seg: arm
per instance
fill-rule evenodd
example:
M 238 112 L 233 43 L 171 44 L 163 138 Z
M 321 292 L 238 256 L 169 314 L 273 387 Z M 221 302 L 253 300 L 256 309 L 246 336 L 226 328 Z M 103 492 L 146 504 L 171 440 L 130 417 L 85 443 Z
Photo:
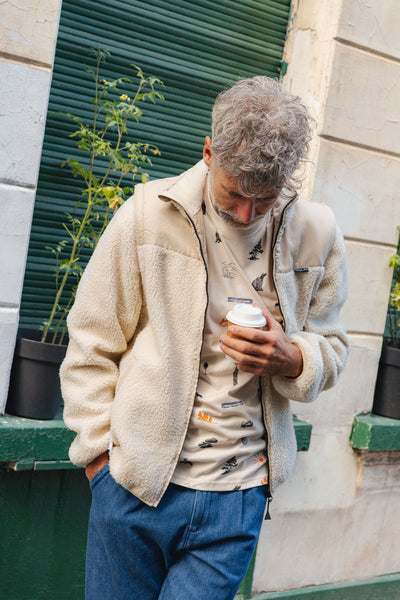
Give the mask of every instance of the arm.
M 86 466 L 106 451 L 110 442 L 111 407 L 119 374 L 119 361 L 135 331 L 141 307 L 141 287 L 135 240 L 133 202 L 131 198 L 119 209 L 104 233 L 87 266 L 77 290 L 75 303 L 68 317 L 68 325 L 70 340 L 67 353 L 60 371 L 63 398 L 65 403 L 64 418 L 66 426 L 78 433 L 70 449 L 70 459 L 77 465 Z
M 268 332 L 257 332 L 244 328 L 233 327 L 233 335 L 245 336 L 245 340 L 221 336 L 225 352 L 240 362 L 238 369 L 271 377 L 273 387 L 285 398 L 306 402 L 313 401 L 320 392 L 336 384 L 338 377 L 344 368 L 348 352 L 349 342 L 339 315 L 347 294 L 347 270 L 343 237 L 337 228 L 335 239 L 325 263 L 324 275 L 318 287 L 313 294 L 303 329 L 286 335 L 277 322 L 270 318 L 266 312 Z M 301 368 L 300 366 L 298 350 L 301 354 Z

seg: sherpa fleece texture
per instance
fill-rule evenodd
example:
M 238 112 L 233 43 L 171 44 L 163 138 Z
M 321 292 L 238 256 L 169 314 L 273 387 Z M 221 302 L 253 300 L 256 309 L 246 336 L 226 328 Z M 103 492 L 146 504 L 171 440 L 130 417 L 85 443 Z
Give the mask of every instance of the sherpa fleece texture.
M 114 479 L 147 504 L 157 506 L 171 478 L 185 438 L 196 389 L 207 299 L 207 273 L 204 259 L 205 247 L 200 215 L 207 166 L 202 161 L 179 177 L 160 180 L 138 185 L 134 195 L 117 212 L 102 237 L 83 275 L 68 321 L 70 343 L 61 370 L 62 391 L 65 402 L 64 418 L 67 426 L 78 433 L 70 449 L 70 459 L 77 465 L 85 466 L 112 445 L 110 468 Z M 274 279 L 287 335 L 301 350 L 304 363 L 303 373 L 296 379 L 280 377 L 262 378 L 262 399 L 265 425 L 267 430 L 270 484 L 272 491 L 289 476 L 295 462 L 296 444 L 289 399 L 310 403 L 323 390 L 334 385 L 345 364 L 348 350 L 348 342 L 339 314 L 347 292 L 346 264 L 343 240 L 329 207 L 298 198 L 285 205 L 280 200 L 275 208 Z

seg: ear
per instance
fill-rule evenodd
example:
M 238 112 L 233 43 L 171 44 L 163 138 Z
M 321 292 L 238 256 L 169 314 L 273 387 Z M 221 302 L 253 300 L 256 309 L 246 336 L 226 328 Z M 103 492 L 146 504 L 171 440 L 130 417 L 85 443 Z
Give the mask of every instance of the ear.
M 206 136 L 204 145 L 203 150 L 203 159 L 209 169 L 211 169 L 212 163 L 212 157 L 211 140 L 209 136 Z

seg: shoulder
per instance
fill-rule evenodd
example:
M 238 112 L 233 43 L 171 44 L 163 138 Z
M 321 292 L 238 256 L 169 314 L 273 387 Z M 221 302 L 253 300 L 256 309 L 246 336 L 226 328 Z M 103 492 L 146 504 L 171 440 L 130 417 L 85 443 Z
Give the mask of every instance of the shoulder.
M 317 245 L 332 245 L 336 236 L 337 226 L 334 214 L 330 207 L 322 203 L 312 202 L 302 197 L 298 197 L 294 207 L 292 222 L 295 227 L 300 229 L 303 235 L 305 235 L 310 242 L 313 240 Z
M 151 199 L 152 197 L 156 198 L 164 193 L 178 181 L 181 175 L 169 177 L 151 180 L 143 184 L 142 183 L 135 185 L 135 192 L 134 196 L 139 197 L 144 196 Z
M 144 184 L 140 183 L 135 186 L 134 194 L 127 199 L 119 208 L 110 223 L 113 228 L 121 228 L 125 230 L 131 226 L 136 228 L 143 224 L 143 220 L 151 217 L 155 218 L 164 207 L 165 203 L 159 197 L 174 184 L 178 177 L 169 177 L 150 181 Z
M 286 241 L 292 247 L 293 251 L 297 251 L 299 255 L 304 255 L 304 260 L 316 264 L 324 264 L 327 257 L 334 244 L 338 234 L 338 229 L 333 211 L 325 204 L 309 201 L 299 196 L 296 201 L 292 206 L 285 233 Z
M 315 229 L 321 232 L 321 236 L 334 235 L 336 228 L 336 220 L 333 212 L 331 208 L 325 204 L 316 202 L 312 202 L 300 196 L 299 196 L 294 205 L 294 212 L 293 216 L 296 222 L 297 226 L 302 226 L 308 229 Z

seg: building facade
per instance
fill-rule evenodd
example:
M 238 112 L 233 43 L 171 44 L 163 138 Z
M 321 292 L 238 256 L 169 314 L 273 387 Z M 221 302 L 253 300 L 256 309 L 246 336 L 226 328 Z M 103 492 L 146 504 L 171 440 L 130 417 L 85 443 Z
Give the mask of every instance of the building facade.
M 283 59 L 289 64 L 284 80 L 286 87 L 301 96 L 310 107 L 318 125 L 302 193 L 313 201 L 327 203 L 334 211 L 345 236 L 348 257 L 350 294 L 343 314 L 352 345 L 348 365 L 337 386 L 311 405 L 293 404 L 294 414 L 312 424 L 313 430 L 309 452 L 299 453 L 293 476 L 277 493 L 271 508 L 272 521 L 264 523 L 257 551 L 251 592 L 267 599 L 281 591 L 371 578 L 400 572 L 400 560 L 397 548 L 400 526 L 397 507 L 400 500 L 400 451 L 358 452 L 348 443 L 355 415 L 371 411 L 375 382 L 385 322 L 391 277 L 388 260 L 395 250 L 400 222 L 400 116 L 400 10 L 395 0 L 336 0 L 327 3 L 316 0 L 293 0 Z M 30 0 L 22 6 L 19 2 L 4 2 L 0 8 L 0 67 L 2 78 L 0 129 L 0 282 L 0 408 L 4 410 L 15 341 L 46 118 L 62 0 Z

